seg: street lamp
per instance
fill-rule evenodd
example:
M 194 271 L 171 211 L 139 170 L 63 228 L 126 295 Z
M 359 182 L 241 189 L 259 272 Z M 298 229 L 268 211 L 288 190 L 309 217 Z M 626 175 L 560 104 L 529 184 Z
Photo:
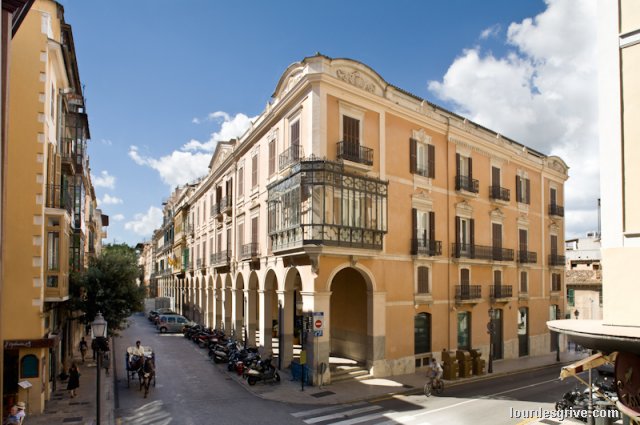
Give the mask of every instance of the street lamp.
M 96 406 L 96 425 L 100 425 L 100 380 L 102 356 L 103 347 L 105 346 L 107 334 L 107 321 L 103 317 L 99 311 L 91 324 L 92 334 L 92 338 L 95 340 L 98 351 L 97 362 Z
M 493 373 L 493 346 L 494 324 L 494 314 L 495 310 L 491 306 L 488 311 L 489 319 L 487 326 L 487 332 L 489 335 L 489 343 L 490 345 L 489 350 L 488 373 Z

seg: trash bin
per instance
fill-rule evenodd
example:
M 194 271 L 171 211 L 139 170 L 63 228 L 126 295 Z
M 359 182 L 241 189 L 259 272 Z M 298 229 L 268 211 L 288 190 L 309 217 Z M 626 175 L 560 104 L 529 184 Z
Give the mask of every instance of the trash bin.
M 465 350 L 456 350 L 456 356 L 458 363 L 459 376 L 462 378 L 466 378 L 471 376 L 472 369 L 472 365 L 470 353 Z
M 447 380 L 454 380 L 457 378 L 458 370 L 458 365 L 454 356 L 453 352 L 448 352 L 444 348 L 442 352 L 443 372 L 443 378 Z
M 472 363 L 472 369 L 473 375 L 477 375 L 477 376 L 485 374 L 485 360 L 481 358 L 481 351 L 477 349 L 471 349 L 470 352 Z

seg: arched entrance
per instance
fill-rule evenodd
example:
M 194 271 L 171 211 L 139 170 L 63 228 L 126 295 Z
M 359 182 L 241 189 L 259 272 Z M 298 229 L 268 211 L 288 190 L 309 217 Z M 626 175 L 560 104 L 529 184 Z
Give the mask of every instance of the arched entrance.
M 214 306 L 214 297 L 213 278 L 210 276 L 207 280 L 207 299 L 206 318 L 207 316 L 206 326 L 211 327 L 215 327 L 214 314 L 213 316 Z
M 244 282 L 242 274 L 238 274 L 236 277 L 235 288 L 233 292 L 232 303 L 233 301 L 233 326 L 236 338 L 239 342 L 244 339 L 243 325 L 245 321 Z
M 257 343 L 258 335 L 258 326 L 260 318 L 260 303 L 258 303 L 258 295 L 259 281 L 257 273 L 254 270 L 249 277 L 248 289 L 245 289 L 246 295 L 245 321 L 247 344 L 254 347 Z
M 216 280 L 214 291 L 214 327 L 217 329 L 223 329 L 222 318 L 222 280 L 219 274 Z
M 369 366 L 371 360 L 368 339 L 370 333 L 368 321 L 369 309 L 369 300 L 366 281 L 361 273 L 353 267 L 348 267 L 339 271 L 332 280 L 331 284 L 330 313 L 330 352 L 332 357 L 344 358 L 353 360 L 360 364 Z
M 266 274 L 263 291 L 259 291 L 259 303 L 262 308 L 260 318 L 260 344 L 266 352 L 272 352 L 275 358 L 278 354 L 277 347 L 273 347 L 273 338 L 277 338 L 278 334 L 278 303 L 276 291 L 278 284 L 276 275 L 273 270 L 269 270 Z
M 298 356 L 301 349 L 302 325 L 302 282 L 300 274 L 296 267 L 289 269 L 285 277 L 284 284 L 284 290 L 278 292 L 278 340 L 280 368 L 284 368 L 288 367 L 295 356 Z
M 432 351 L 431 345 L 432 339 L 432 329 L 431 314 L 424 312 L 417 314 L 414 319 L 414 351 L 416 355 L 420 354 L 429 353 Z
M 227 273 L 225 280 L 223 297 L 224 325 L 225 332 L 227 335 L 231 335 L 233 330 L 232 317 L 232 283 L 231 276 Z

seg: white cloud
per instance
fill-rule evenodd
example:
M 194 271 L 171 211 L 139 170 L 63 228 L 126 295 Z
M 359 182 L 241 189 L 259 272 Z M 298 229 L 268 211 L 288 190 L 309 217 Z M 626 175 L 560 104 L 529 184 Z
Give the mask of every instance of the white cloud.
M 537 16 L 510 25 L 507 32 L 507 41 L 512 50 L 500 58 L 485 52 L 479 47 L 465 50 L 451 65 L 442 80 L 429 82 L 429 88 L 436 96 L 455 105 L 456 111 L 483 125 L 544 153 L 561 156 L 570 167 L 570 178 L 565 185 L 566 229 L 567 236 L 581 235 L 597 226 L 595 207 L 599 196 L 597 110 L 596 31 L 596 4 L 590 0 L 546 0 L 547 9 Z
M 116 181 L 115 177 L 110 175 L 107 170 L 102 170 L 99 176 L 92 175 L 92 180 L 94 187 L 102 187 L 110 189 L 115 189 L 115 181 Z
M 109 194 L 105 194 L 101 200 L 101 204 L 106 205 L 111 205 L 120 204 L 124 201 L 123 200 L 114 196 L 110 196 Z
M 130 146 L 129 157 L 138 165 L 150 167 L 158 172 L 163 182 L 172 187 L 190 182 L 207 174 L 211 156 L 218 141 L 227 140 L 240 137 L 251 125 L 252 118 L 240 113 L 232 117 L 225 112 L 219 111 L 208 114 L 207 120 L 221 120 L 220 130 L 211 134 L 209 141 L 203 142 L 193 139 L 184 145 L 180 149 L 159 158 L 155 158 L 141 154 L 138 146 Z
M 101 143 L 105 145 L 110 146 L 112 145 L 112 141 L 109 139 L 101 139 L 100 142 Z
M 111 219 L 114 221 L 118 221 L 116 222 L 123 221 L 125 218 L 126 217 L 122 214 L 116 214 L 111 217 Z
M 481 32 L 480 37 L 482 39 L 486 39 L 490 37 L 497 37 L 502 27 L 498 24 L 494 24 Z
M 200 122 L 201 122 L 199 118 L 195 117 L 192 119 L 192 123 L 195 124 L 200 124 Z
M 162 224 L 163 214 L 161 209 L 154 206 L 151 206 L 146 213 L 139 213 L 134 215 L 134 220 L 125 223 L 124 227 L 138 235 L 147 237 L 151 235 L 155 229 L 159 227 Z

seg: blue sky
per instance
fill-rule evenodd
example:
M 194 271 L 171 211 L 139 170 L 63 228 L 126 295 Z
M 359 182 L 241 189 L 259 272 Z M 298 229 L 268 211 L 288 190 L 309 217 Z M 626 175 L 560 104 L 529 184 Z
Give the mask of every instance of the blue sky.
M 560 154 L 570 164 L 572 177 L 567 186 L 567 237 L 575 236 L 596 228 L 597 158 L 595 87 L 593 18 L 596 14 L 588 0 L 506 1 L 466 1 L 428 2 L 422 1 L 226 2 L 195 0 L 171 2 L 165 0 L 109 1 L 63 0 L 66 21 L 72 25 L 81 78 L 84 82 L 92 137 L 89 152 L 94 183 L 101 208 L 111 217 L 108 241 L 136 243 L 149 237 L 159 218 L 159 209 L 175 183 L 192 179 L 206 165 L 217 140 L 235 136 L 246 128 L 249 118 L 261 114 L 286 66 L 318 51 L 332 57 L 348 57 L 364 62 L 393 84 L 461 114 L 543 152 Z

